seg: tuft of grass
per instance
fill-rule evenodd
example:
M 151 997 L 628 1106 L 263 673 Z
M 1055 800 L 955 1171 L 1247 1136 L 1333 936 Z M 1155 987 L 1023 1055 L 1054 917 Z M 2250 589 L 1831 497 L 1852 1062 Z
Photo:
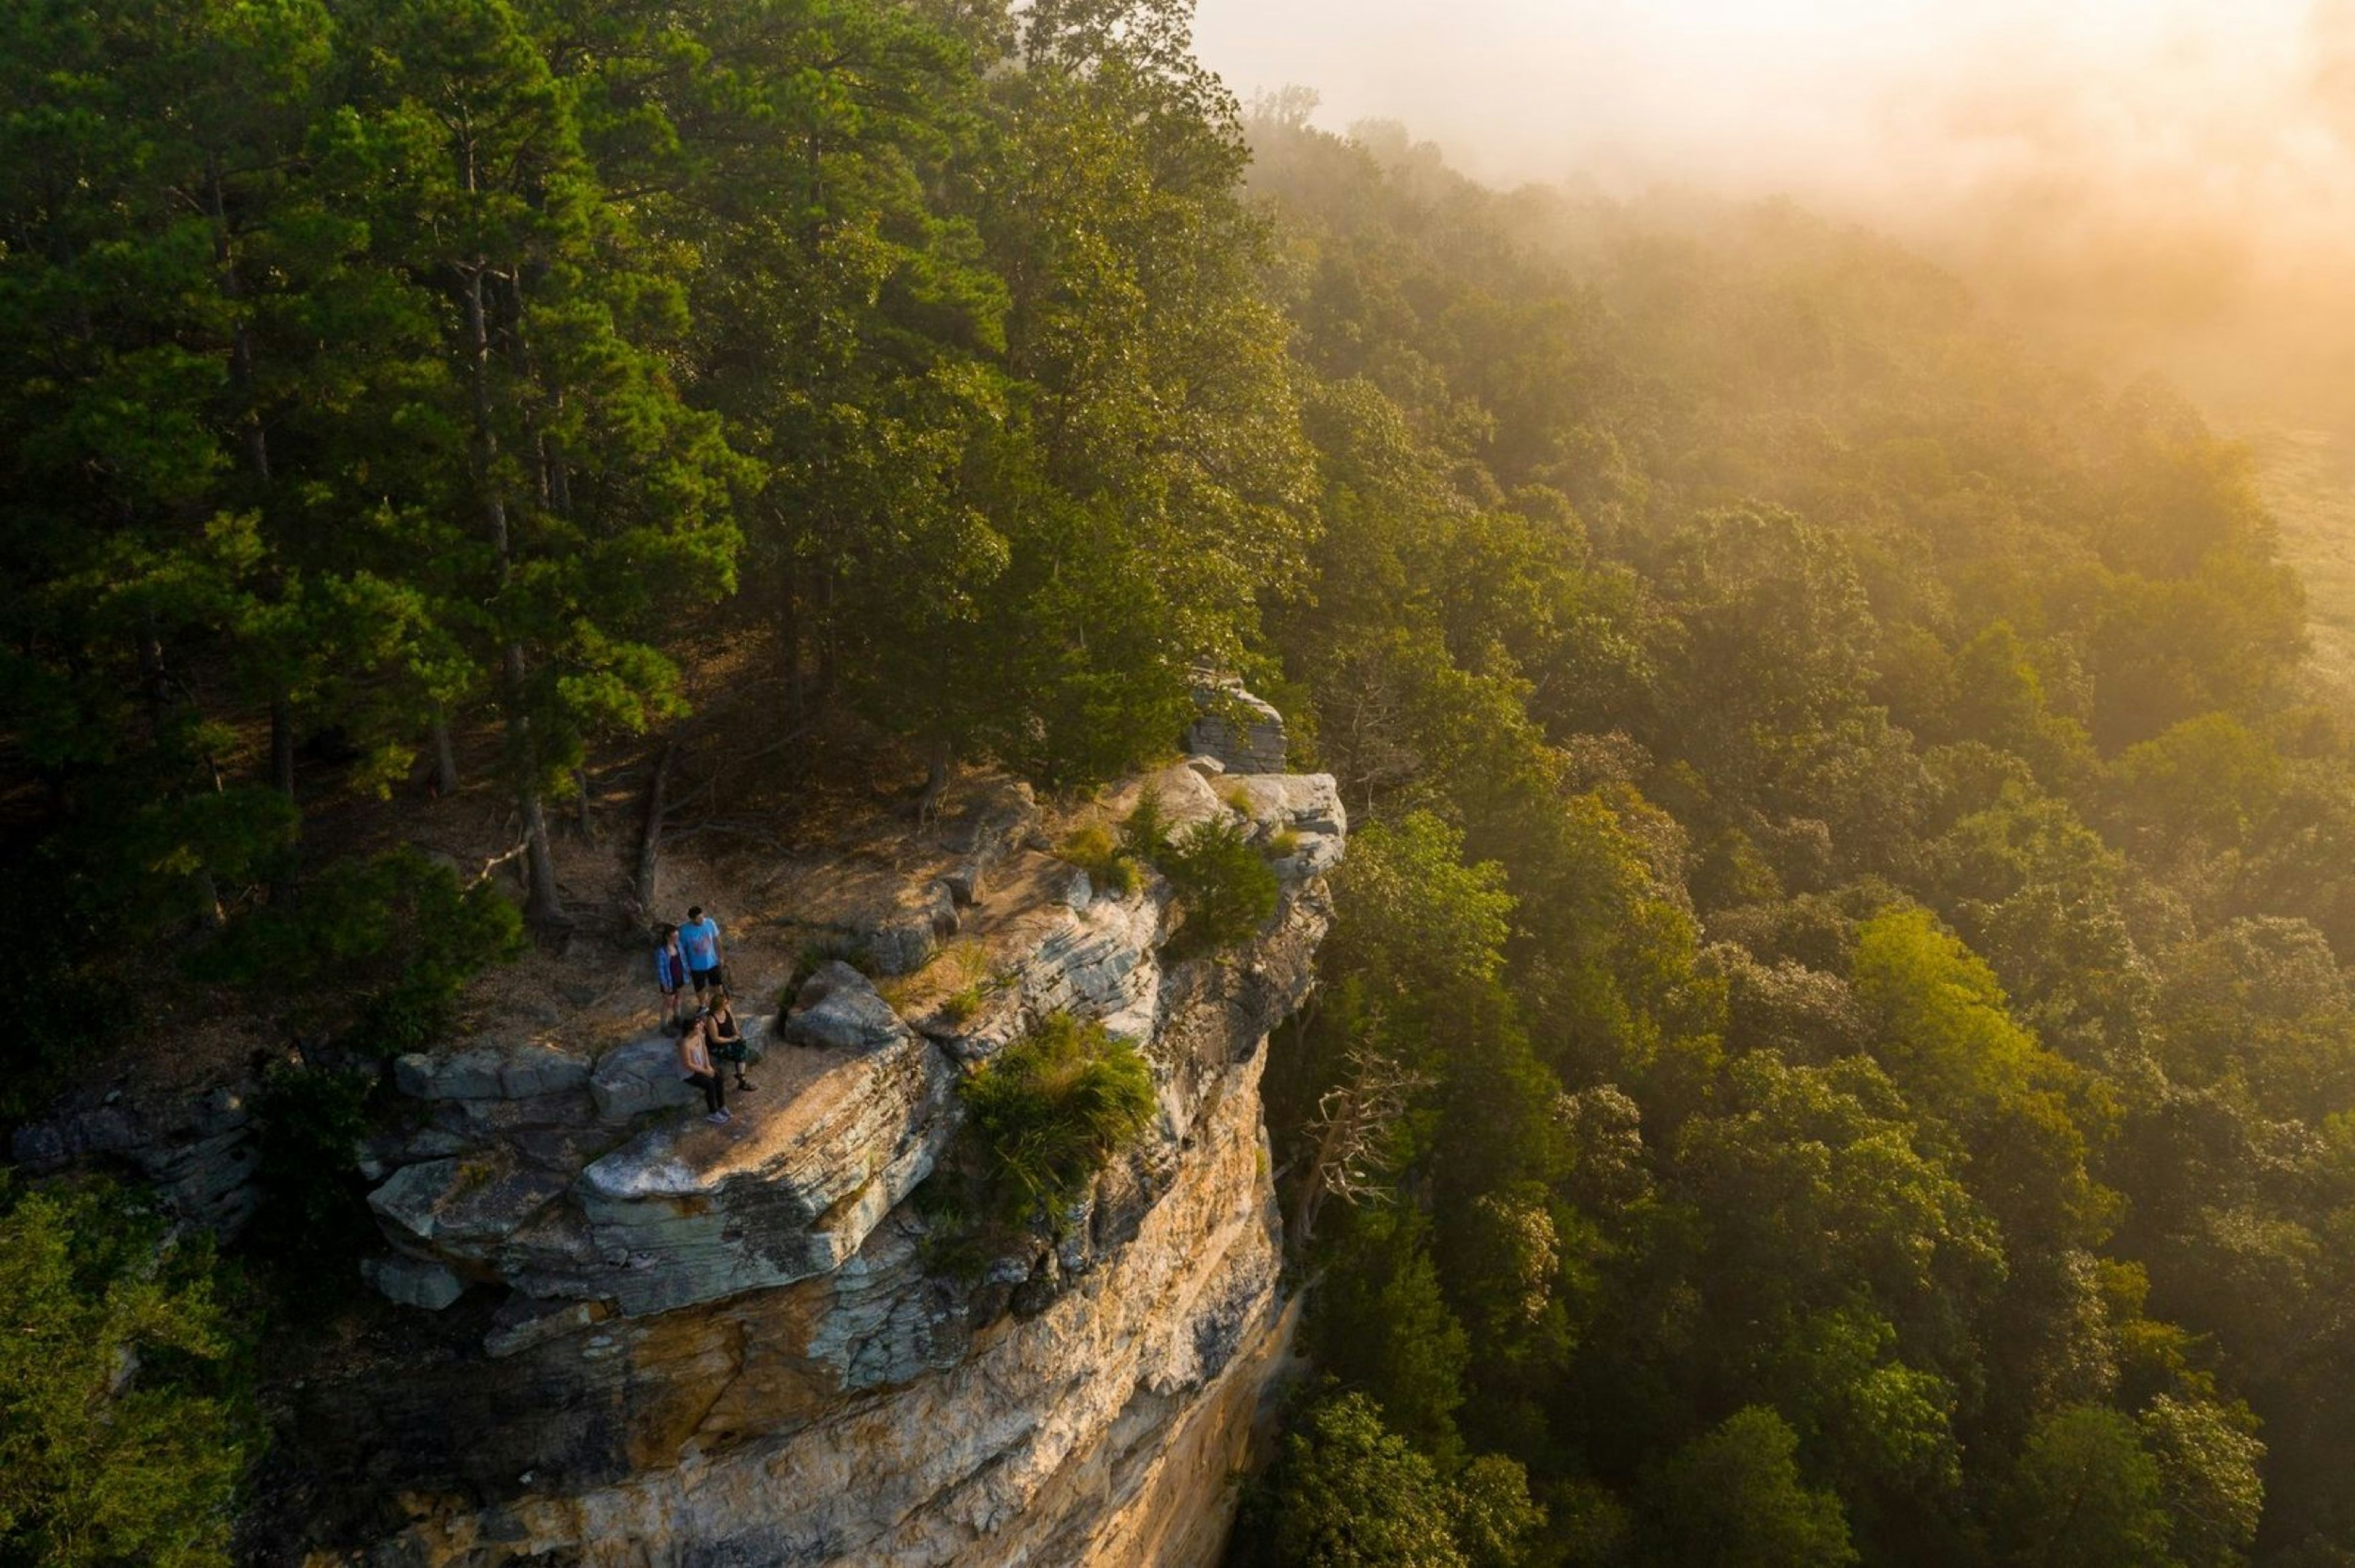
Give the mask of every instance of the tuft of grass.
M 923 967 L 910 975 L 885 977 L 875 982 L 877 992 L 895 1011 L 906 1014 L 918 1010 L 947 987 L 946 994 L 935 1004 L 951 1022 L 961 1024 L 978 1013 L 990 991 L 1003 982 L 992 968 L 986 945 L 975 939 L 966 937 L 935 952 Z
M 1272 859 L 1286 859 L 1297 853 L 1301 845 L 1301 836 L 1289 827 L 1278 830 L 1269 837 L 1264 846 L 1266 854 Z
M 1131 1045 L 1110 1035 L 1101 1023 L 1057 1012 L 996 1056 L 959 1086 L 971 1129 L 981 1151 L 986 1183 L 1001 1211 L 1050 1223 L 1077 1199 L 1113 1157 L 1134 1145 L 1154 1120 L 1156 1104 L 1150 1069 Z
M 921 970 L 912 974 L 886 977 L 875 982 L 877 994 L 896 1012 L 904 1014 L 915 1005 L 920 996 L 927 987 L 923 978 L 925 971 Z
M 1131 895 L 1142 885 L 1143 876 L 1136 859 L 1109 827 L 1095 822 L 1078 828 L 1065 839 L 1060 857 L 1088 872 L 1092 887 L 1122 899 Z
M 1159 866 L 1171 848 L 1167 819 L 1158 795 L 1148 790 L 1124 821 L 1118 835 L 1119 850 L 1139 864 Z
M 989 993 L 1003 982 L 993 971 L 986 946 L 978 941 L 968 937 L 952 944 L 941 956 L 941 962 L 958 986 L 940 1002 L 940 1011 L 952 1024 L 962 1025 L 979 1013 Z
M 1252 817 L 1254 814 L 1254 805 L 1250 791 L 1240 784 L 1228 784 L 1216 789 L 1219 798 L 1231 808 L 1245 817 Z

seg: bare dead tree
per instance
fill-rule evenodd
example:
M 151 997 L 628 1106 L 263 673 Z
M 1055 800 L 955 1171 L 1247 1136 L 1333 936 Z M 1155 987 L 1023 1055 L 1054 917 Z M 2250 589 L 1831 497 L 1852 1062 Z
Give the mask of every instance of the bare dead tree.
M 1333 711 L 1324 736 L 1346 793 L 1363 798 L 1369 812 L 1380 791 L 1409 782 L 1423 770 L 1423 759 L 1404 738 L 1413 733 L 1407 702 L 1379 653 L 1364 653 L 1351 657 L 1334 686 Z
M 1431 1082 L 1427 1075 L 1411 1070 L 1363 1041 L 1352 1046 L 1346 1058 L 1348 1072 L 1342 1083 L 1321 1096 L 1307 1128 L 1314 1147 L 1287 1230 L 1287 1241 L 1295 1256 L 1305 1253 L 1324 1200 L 1335 1196 L 1350 1204 L 1388 1200 L 1391 1190 L 1378 1179 L 1391 1163 L 1387 1133 L 1405 1112 L 1413 1094 Z

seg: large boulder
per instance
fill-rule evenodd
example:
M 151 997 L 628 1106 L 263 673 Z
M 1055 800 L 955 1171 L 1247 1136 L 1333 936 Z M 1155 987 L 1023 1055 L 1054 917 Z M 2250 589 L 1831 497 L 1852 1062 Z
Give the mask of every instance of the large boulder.
M 1186 736 L 1186 752 L 1216 759 L 1231 773 L 1276 773 L 1286 766 L 1287 741 L 1284 719 L 1279 711 L 1232 679 L 1208 679 L 1196 684 L 1193 694 L 1199 715 Z
M 794 1045 L 860 1052 L 881 1050 L 900 1041 L 909 1033 L 906 1026 L 865 975 L 838 959 L 823 964 L 801 987 L 793 1004 L 780 1020 L 778 1031 L 782 1039 Z
M 911 975 L 928 964 L 946 939 L 955 934 L 961 925 L 960 901 L 948 880 L 932 880 L 898 901 L 890 910 L 868 931 L 860 945 L 861 954 L 874 973 L 889 976 Z

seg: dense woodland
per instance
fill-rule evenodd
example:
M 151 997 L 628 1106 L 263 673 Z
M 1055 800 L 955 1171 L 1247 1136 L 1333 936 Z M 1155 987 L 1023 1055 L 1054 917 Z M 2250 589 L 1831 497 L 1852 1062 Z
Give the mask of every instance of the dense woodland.
M 2355 732 L 2301 670 L 2303 605 L 2236 452 L 2167 390 L 2045 366 L 1919 259 L 1790 208 L 1481 189 L 1392 125 L 1327 134 L 1297 91 L 1243 107 L 1191 59 L 1179 0 L 27 0 L 0 17 L 0 696 L 7 741 L 7 1114 L 37 1111 L 136 981 L 230 986 L 305 1029 L 400 1050 L 432 1036 L 458 982 L 521 943 L 510 907 L 416 859 L 306 840 L 306 822 L 357 796 L 388 817 L 463 783 L 454 737 L 496 732 L 535 928 L 570 923 L 547 842 L 586 764 L 657 744 L 715 628 L 768 662 L 777 721 L 902 760 L 910 788 L 984 763 L 1079 791 L 1169 749 L 1198 665 L 1239 670 L 1292 717 L 1296 765 L 1337 773 L 1356 821 L 1319 997 L 1272 1047 L 1269 1113 L 1318 1383 L 1304 1391 L 1237 1541 L 1251 1565 L 2296 1565 L 2355 1562 Z M 261 1446 L 240 1367 L 272 1297 L 100 1187 L 0 1185 L 0 1301 L 42 1330 L 0 1346 L 0 1558 L 65 1563 L 219 1562 L 241 1467 Z

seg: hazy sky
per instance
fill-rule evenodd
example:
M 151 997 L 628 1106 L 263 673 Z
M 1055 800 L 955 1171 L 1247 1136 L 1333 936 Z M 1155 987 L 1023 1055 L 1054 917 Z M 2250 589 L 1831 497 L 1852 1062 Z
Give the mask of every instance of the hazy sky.
M 1399 118 L 1467 170 L 1497 181 L 1587 175 L 1621 192 L 1665 178 L 1747 195 L 1780 190 L 1905 231 L 1997 286 L 2073 291 L 2186 320 L 2315 293 L 2340 303 L 2355 267 L 2355 0 L 1199 0 L 1199 52 L 1241 93 L 1297 82 L 1323 95 L 1319 123 L 1337 130 L 1363 116 Z M 2333 302 L 2331 325 L 2355 341 L 2355 311 Z

